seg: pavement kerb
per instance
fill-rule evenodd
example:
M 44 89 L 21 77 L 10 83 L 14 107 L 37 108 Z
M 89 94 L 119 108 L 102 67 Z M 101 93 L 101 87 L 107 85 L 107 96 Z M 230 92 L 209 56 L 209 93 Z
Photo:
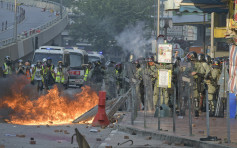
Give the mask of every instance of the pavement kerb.
M 145 136 L 143 137 L 150 136 L 154 139 L 167 141 L 173 143 L 177 143 L 184 144 L 186 146 L 190 146 L 196 148 L 231 148 L 231 147 L 223 145 L 211 143 L 199 141 L 194 139 L 189 139 L 184 137 L 173 135 L 166 134 L 161 132 L 147 131 L 136 128 L 130 126 L 124 125 L 119 124 L 118 126 L 118 130 L 126 133 L 133 134 L 131 133 L 136 133 L 136 135 Z

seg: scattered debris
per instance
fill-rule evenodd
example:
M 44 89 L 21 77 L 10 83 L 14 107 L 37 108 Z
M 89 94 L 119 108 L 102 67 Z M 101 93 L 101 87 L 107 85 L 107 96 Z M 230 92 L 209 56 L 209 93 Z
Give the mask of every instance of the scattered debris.
M 55 140 L 59 143 L 68 142 L 66 140 Z
M 71 134 L 66 130 L 64 130 L 64 134 Z
M 65 127 L 71 127 L 69 125 Z
M 28 143 L 32 144 L 36 144 L 36 142 L 32 136 L 30 139 L 30 142 Z
M 184 143 L 174 143 L 175 146 L 184 146 Z
M 37 128 L 40 128 L 40 126 L 37 126 Z
M 146 137 L 146 140 L 151 140 L 152 138 L 153 137 L 150 136 Z
M 163 144 L 171 145 L 172 143 L 173 142 L 165 141 L 164 140 Z
M 90 129 L 90 133 L 91 132 L 97 133 L 99 131 L 96 129 Z
M 5 145 L 0 145 L 0 148 L 5 148 Z
M 105 146 L 105 148 L 112 148 L 112 146 Z
M 133 140 L 128 140 L 122 143 L 118 143 L 118 146 L 120 146 L 126 143 L 131 142 L 130 146 L 133 145 Z
M 196 127 L 196 125 L 194 124 L 192 124 L 192 127 Z
M 96 138 L 96 141 L 101 141 L 101 138 Z
M 63 132 L 62 128 L 59 132 Z
M 60 131 L 58 130 L 54 130 L 54 132 L 58 133 Z
M 204 133 L 203 129 L 202 131 L 197 132 L 199 133 L 202 134 L 204 134 Z
M 228 143 L 228 142 L 227 138 L 224 138 L 224 143 Z
M 16 137 L 25 138 L 27 136 L 23 135 L 18 135 L 17 133 Z
M 124 136 L 124 139 L 129 139 L 129 136 Z
M 133 130 L 132 135 L 136 135 L 136 134 Z
M 178 116 L 178 119 L 183 119 L 183 116 Z
M 47 123 L 46 127 L 50 127 Z

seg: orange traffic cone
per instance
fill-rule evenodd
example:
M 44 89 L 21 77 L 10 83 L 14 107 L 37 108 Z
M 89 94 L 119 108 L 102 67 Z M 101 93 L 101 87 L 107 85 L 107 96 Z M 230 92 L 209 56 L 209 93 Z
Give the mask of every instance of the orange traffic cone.
M 99 94 L 99 100 L 98 107 L 98 111 L 92 123 L 92 126 L 106 126 L 110 124 L 110 123 L 106 114 L 105 109 L 106 93 L 105 91 L 100 91 Z

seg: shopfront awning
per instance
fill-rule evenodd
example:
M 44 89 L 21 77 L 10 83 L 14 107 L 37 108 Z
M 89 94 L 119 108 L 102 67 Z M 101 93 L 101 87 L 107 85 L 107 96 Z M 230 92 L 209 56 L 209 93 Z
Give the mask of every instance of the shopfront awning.
M 226 1 L 220 0 L 183 0 L 180 4 L 179 12 L 197 12 L 210 13 L 214 12 L 217 13 L 228 13 L 229 8 L 228 10 L 227 0 Z
M 171 0 L 167 0 L 165 3 L 165 10 L 179 10 L 180 12 L 201 13 L 210 13 L 214 12 L 219 13 L 228 13 L 228 7 L 227 2 L 230 0 L 175 0 L 177 1 Z

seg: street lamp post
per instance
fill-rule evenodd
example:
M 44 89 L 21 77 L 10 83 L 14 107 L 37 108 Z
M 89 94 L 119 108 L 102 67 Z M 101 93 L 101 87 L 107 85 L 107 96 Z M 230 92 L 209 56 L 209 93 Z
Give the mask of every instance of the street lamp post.
M 62 6 L 63 8 L 62 4 L 62 0 L 60 0 L 60 16 L 62 20 Z
M 14 17 L 14 41 L 17 42 L 17 0 L 15 0 L 15 4 Z

